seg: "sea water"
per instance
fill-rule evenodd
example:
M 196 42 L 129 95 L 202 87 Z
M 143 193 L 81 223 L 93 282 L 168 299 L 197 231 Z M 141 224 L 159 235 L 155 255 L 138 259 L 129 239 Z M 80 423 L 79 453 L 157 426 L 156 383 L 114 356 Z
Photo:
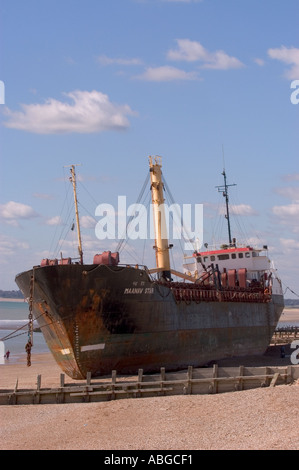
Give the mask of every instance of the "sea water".
M 0 301 L 0 339 L 4 344 L 5 353 L 9 350 L 10 354 L 9 358 L 9 362 L 13 362 L 21 356 L 26 355 L 25 346 L 28 340 L 28 324 L 29 306 L 27 302 L 11 301 Z M 33 346 L 31 352 L 32 355 L 50 351 L 41 332 L 33 332 Z

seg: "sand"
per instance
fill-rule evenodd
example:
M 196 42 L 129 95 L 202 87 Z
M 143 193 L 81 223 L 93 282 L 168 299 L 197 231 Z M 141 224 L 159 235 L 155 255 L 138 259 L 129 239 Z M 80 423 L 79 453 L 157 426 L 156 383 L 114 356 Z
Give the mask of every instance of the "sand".
M 281 316 L 279 321 L 285 323 L 295 322 L 299 322 L 299 308 L 296 308 L 288 307 L 286 308 L 285 308 Z
M 200 395 L 126 399 L 96 403 L 48 405 L 14 405 L 0 407 L 0 450 L 105 450 L 110 457 L 113 450 L 126 450 L 131 451 L 142 450 L 224 450 L 299 450 L 299 383 L 290 385 L 282 385 L 272 388 L 264 388 L 214 395 Z M 61 371 L 49 353 L 37 355 L 32 352 L 32 367 L 27 367 L 25 357 L 22 362 L 0 365 L 0 388 L 13 388 L 18 377 L 19 387 L 35 388 L 37 374 L 42 374 L 42 386 L 58 386 Z M 290 358 L 280 358 L 279 346 L 270 348 L 265 356 L 242 358 L 242 365 L 289 365 Z M 291 321 L 299 321 L 299 309 L 286 309 L 281 319 L 287 323 Z M 240 360 L 226 359 L 222 364 L 229 365 L 240 364 Z

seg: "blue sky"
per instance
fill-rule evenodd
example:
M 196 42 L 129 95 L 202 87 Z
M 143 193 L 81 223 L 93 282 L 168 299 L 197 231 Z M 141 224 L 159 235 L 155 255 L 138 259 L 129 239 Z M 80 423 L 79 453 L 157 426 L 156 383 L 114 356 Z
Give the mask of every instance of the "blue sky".
M 51 252 L 59 247 L 65 255 L 76 255 L 76 241 L 70 228 L 73 218 L 70 214 L 71 196 L 67 165 L 77 163 L 79 209 L 83 224 L 83 246 L 86 262 L 91 261 L 94 254 L 106 249 L 115 249 L 115 243 L 96 239 L 93 220 L 97 204 L 106 203 L 116 206 L 118 195 L 126 195 L 129 205 L 136 201 L 148 170 L 148 155 L 163 156 L 163 172 L 177 204 L 204 204 L 204 241 L 212 244 L 218 236 L 227 239 L 224 216 L 219 214 L 223 198 L 214 186 L 221 185 L 224 162 L 229 183 L 237 183 L 230 191 L 232 211 L 238 214 L 232 221 L 232 232 L 241 242 L 267 244 L 285 286 L 298 293 L 299 235 L 298 103 L 299 65 L 298 0 L 83 0 L 0 0 L 0 80 L 5 84 L 5 102 L 0 108 L 0 289 L 15 289 L 14 275 L 36 264 L 44 257 L 60 254 Z M 120 255 L 123 262 L 145 261 L 149 266 L 155 264 L 151 241 L 145 250 L 143 243 L 132 244 Z M 183 257 L 180 251 L 174 255 L 177 270 Z M 58 240 L 65 234 L 68 241 L 62 246 Z

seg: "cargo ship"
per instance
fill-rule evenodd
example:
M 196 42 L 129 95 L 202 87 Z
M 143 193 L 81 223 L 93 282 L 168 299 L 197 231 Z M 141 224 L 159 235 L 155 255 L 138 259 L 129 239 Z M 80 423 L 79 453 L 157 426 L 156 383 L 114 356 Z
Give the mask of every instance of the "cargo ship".
M 268 347 L 284 306 L 281 282 L 267 255 L 267 247 L 257 249 L 251 246 L 239 246 L 230 233 L 228 193 L 225 171 L 223 193 L 226 199 L 229 234 L 228 244 L 215 249 L 207 247 L 205 251 L 195 250 L 192 256 L 186 258 L 181 273 L 171 268 L 169 255 L 170 245 L 165 233 L 165 218 L 163 214 L 164 190 L 161 157 L 149 157 L 149 168 L 153 211 L 155 226 L 155 244 L 156 266 L 152 269 L 139 265 L 121 265 L 118 252 L 107 251 L 94 255 L 92 264 L 84 264 L 77 202 L 75 166 L 71 166 L 71 181 L 73 185 L 77 225 L 79 258 L 43 259 L 39 265 L 16 276 L 16 282 L 29 304 L 29 316 L 35 318 L 56 361 L 64 372 L 74 379 L 85 379 L 88 373 L 95 377 L 111 374 L 112 369 L 122 374 L 136 374 L 140 368 L 145 372 L 158 372 L 162 366 L 168 371 L 184 369 L 188 366 L 199 367 L 223 358 L 250 355 L 262 355 Z

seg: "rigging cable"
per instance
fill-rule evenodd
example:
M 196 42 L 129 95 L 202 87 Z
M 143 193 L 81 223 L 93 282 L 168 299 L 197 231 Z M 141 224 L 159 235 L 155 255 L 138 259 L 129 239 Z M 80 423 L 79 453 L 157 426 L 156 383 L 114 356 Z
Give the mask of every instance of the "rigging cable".
M 182 230 L 182 237 L 184 241 L 194 245 L 194 242 L 192 238 L 191 238 L 187 228 L 184 224 L 181 212 L 177 213 L 180 219 L 181 226 Z M 177 205 L 171 193 L 169 186 L 168 186 L 164 176 L 163 177 L 163 182 L 165 186 L 166 192 L 172 204 L 177 210 Z M 184 251 L 181 244 L 181 240 L 179 237 L 179 242 L 183 253 L 183 251 Z
M 292 290 L 292 289 L 287 286 L 285 290 L 283 295 L 285 295 L 288 290 L 292 293 L 299 298 L 299 294 L 298 294 Z
M 128 228 L 135 216 L 133 215 L 131 216 L 130 217 L 128 223 L 127 221 L 125 232 L 119 242 L 116 249 L 116 252 L 120 252 L 123 248 L 123 246 L 126 242 L 127 244 L 127 234 Z M 139 204 L 144 194 L 147 185 L 148 185 L 150 174 L 149 176 L 149 172 L 148 172 L 145 180 L 143 185 L 136 203 L 136 205 Z
M 59 241 L 56 242 L 56 246 L 54 250 L 52 252 L 52 248 L 55 240 L 57 236 L 58 226 L 59 228 L 60 223 L 58 223 L 57 222 L 54 234 L 52 240 L 49 250 L 49 254 L 51 253 L 55 253 L 56 251 L 57 246 L 59 242 Z M 66 189 L 66 191 L 64 202 L 59 216 L 59 222 L 62 220 L 62 215 L 69 197 L 70 185 L 68 188 L 68 192 Z M 60 236 L 61 238 L 61 235 Z

